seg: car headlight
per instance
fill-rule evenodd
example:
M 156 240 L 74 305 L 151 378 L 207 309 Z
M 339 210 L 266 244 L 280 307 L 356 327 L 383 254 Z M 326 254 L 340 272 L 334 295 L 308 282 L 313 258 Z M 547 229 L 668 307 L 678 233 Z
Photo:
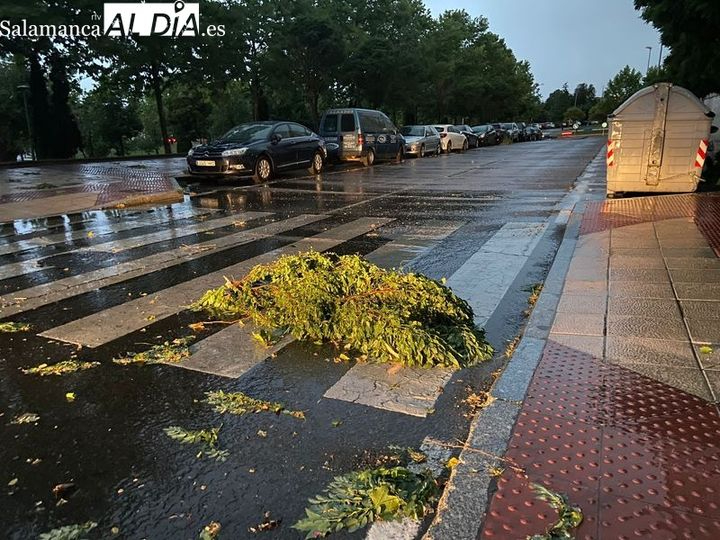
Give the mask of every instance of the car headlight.
M 232 149 L 223 151 L 221 155 L 224 157 L 235 156 L 240 156 L 246 153 L 247 149 L 247 147 L 242 147 L 244 148 Z
M 194 154 L 194 150 L 192 147 L 188 152 L 187 156 L 192 156 Z

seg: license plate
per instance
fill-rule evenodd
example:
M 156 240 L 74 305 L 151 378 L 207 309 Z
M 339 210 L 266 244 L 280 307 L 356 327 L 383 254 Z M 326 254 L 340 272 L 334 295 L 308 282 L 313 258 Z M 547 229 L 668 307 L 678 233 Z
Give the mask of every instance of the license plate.
M 197 160 L 196 163 L 197 166 L 206 167 L 214 167 L 217 163 L 213 160 Z

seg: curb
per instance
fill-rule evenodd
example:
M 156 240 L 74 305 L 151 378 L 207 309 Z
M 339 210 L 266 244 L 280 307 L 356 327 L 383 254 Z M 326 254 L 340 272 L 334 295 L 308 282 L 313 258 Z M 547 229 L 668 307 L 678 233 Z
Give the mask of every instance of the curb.
M 167 190 L 162 192 L 140 195 L 134 195 L 115 201 L 110 204 L 100 207 L 100 209 L 113 209 L 150 204 L 178 203 L 184 201 L 184 197 L 183 190 L 175 179 L 171 177 L 171 181 L 174 186 L 173 190 Z
M 168 159 L 185 157 L 187 154 L 179 153 L 173 154 L 161 154 L 153 155 L 153 154 L 133 156 L 118 156 L 102 158 L 55 159 L 13 162 L 0 162 L 0 169 L 28 168 L 35 167 L 40 167 L 48 165 L 79 165 L 97 163 L 103 163 L 121 161 L 135 161 Z
M 423 540 L 476 540 L 480 534 L 490 499 L 489 491 L 493 480 L 489 470 L 493 467 L 504 467 L 503 457 L 528 387 L 544 350 L 579 234 L 589 180 L 594 175 L 588 171 L 598 159 L 605 156 L 602 148 L 578 178 L 574 187 L 557 205 L 558 214 L 556 224 L 567 223 L 563 237 L 545 281 L 539 298 L 530 316 L 517 349 L 491 390 L 491 404 L 479 412 L 472 422 L 467 440 L 459 457 L 460 461 L 451 474 L 439 503 L 436 515 L 424 536 Z

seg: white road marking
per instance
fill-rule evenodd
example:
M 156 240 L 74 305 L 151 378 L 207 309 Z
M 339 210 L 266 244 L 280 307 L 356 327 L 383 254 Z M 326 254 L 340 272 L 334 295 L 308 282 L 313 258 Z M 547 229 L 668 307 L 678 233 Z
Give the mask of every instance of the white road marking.
M 326 218 L 324 215 L 302 215 L 272 223 L 226 236 L 192 245 L 187 248 L 178 248 L 154 254 L 149 256 L 108 267 L 68 277 L 14 292 L 0 299 L 0 315 L 4 317 L 34 309 L 38 307 L 149 273 L 203 257 L 212 252 L 227 250 L 258 239 L 265 238 Z M 24 298 L 22 302 L 13 302 L 12 298 Z
M 280 256 L 310 250 L 325 251 L 388 222 L 393 219 L 365 217 L 348 223 L 236 264 L 168 288 L 146 297 L 139 298 L 94 314 L 48 330 L 40 334 L 45 337 L 90 347 L 97 347 L 129 333 L 139 330 L 152 322 L 164 319 L 184 309 L 206 291 L 223 283 L 224 276 L 233 277 L 244 276 L 254 265 L 271 262 Z

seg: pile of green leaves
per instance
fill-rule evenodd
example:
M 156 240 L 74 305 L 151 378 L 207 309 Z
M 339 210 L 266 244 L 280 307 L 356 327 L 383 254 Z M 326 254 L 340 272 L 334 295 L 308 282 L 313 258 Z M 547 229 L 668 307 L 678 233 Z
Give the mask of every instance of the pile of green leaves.
M 90 369 L 100 366 L 100 362 L 82 362 L 75 360 L 67 360 L 49 365 L 44 363 L 28 369 L 22 369 L 23 374 L 32 374 L 41 376 L 58 375 L 62 375 L 78 371 Z
M 218 448 L 218 435 L 221 428 L 220 427 L 208 429 L 196 430 L 187 430 L 178 426 L 171 426 L 163 430 L 167 436 L 183 444 L 189 444 L 200 445 L 202 448 L 198 453 L 196 457 L 200 458 L 204 456 L 221 461 L 225 461 L 230 453 L 226 450 L 222 450 Z
M 571 530 L 578 527 L 583 522 L 583 515 L 581 509 L 577 507 L 570 506 L 568 499 L 565 495 L 550 490 L 539 484 L 531 484 L 531 487 L 536 494 L 537 498 L 547 502 L 558 514 L 558 520 L 543 534 L 539 534 L 527 537 L 527 540 L 571 540 L 575 538 Z
M 152 347 L 146 351 L 138 353 L 130 352 L 124 357 L 112 360 L 114 363 L 122 365 L 136 364 L 177 363 L 190 356 L 189 345 L 195 338 L 191 335 L 186 337 L 174 339 Z
M 404 467 L 380 468 L 355 472 L 334 478 L 322 495 L 309 499 L 310 506 L 306 510 L 306 517 L 295 524 L 293 528 L 307 533 L 306 539 L 316 538 L 344 529 L 352 532 L 377 520 L 397 520 L 407 517 L 417 520 L 424 515 L 427 508 L 437 500 L 439 489 L 430 472 L 415 473 Z
M 30 325 L 26 323 L 21 323 L 15 322 L 9 321 L 11 322 L 4 322 L 0 323 L 0 332 L 9 333 L 22 332 L 30 330 Z
M 283 404 L 276 402 L 272 402 L 253 398 L 241 392 L 231 392 L 227 393 L 221 390 L 217 391 L 207 392 L 207 402 L 214 407 L 215 411 L 222 414 L 227 413 L 238 415 L 242 415 L 248 413 L 257 413 L 265 411 L 272 412 L 276 414 L 284 414 L 301 419 L 305 419 L 305 415 L 303 411 L 295 411 L 287 409 Z
M 191 307 L 204 310 L 221 319 L 236 319 L 248 317 L 263 331 L 290 333 L 297 339 L 340 344 L 376 361 L 401 363 L 410 366 L 430 366 L 439 365 L 456 368 L 465 367 L 490 358 L 493 349 L 485 340 L 483 331 L 475 326 L 471 307 L 440 282 L 418 274 L 384 270 L 357 256 L 342 256 L 308 252 L 282 257 L 271 264 L 255 266 L 241 281 L 227 281 L 223 286 L 209 291 Z

